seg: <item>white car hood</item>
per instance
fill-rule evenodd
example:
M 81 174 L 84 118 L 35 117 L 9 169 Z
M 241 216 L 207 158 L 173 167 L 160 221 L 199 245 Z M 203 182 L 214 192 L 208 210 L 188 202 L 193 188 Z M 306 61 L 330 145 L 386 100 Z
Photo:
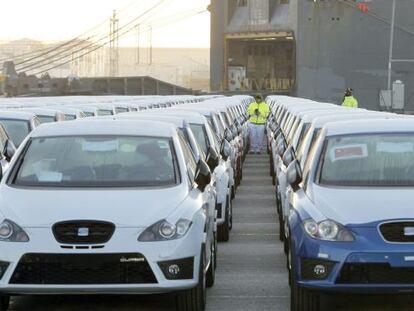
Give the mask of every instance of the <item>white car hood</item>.
M 4 217 L 13 221 L 25 228 L 37 228 L 50 227 L 56 222 L 72 220 L 95 220 L 108 221 L 114 223 L 119 227 L 132 228 L 148 227 L 156 222 L 166 218 L 175 210 L 186 197 L 188 193 L 185 187 L 179 186 L 170 188 L 154 189 L 111 189 L 97 190 L 89 189 L 81 190 L 77 189 L 59 190 L 52 189 L 48 190 L 24 189 L 13 188 L 3 185 L 0 191 L 0 217 Z
M 414 192 L 412 188 L 366 188 L 362 189 L 352 188 L 328 187 L 320 187 L 314 185 L 314 202 L 317 208 L 323 215 L 344 225 L 358 225 L 387 220 L 404 219 L 414 219 Z

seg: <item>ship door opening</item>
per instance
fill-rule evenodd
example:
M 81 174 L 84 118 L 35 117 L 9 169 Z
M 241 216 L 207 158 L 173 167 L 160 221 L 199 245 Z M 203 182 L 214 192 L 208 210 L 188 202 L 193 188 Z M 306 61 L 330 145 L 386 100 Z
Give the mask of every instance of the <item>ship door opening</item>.
M 285 93 L 289 93 L 294 89 L 296 80 L 296 50 L 294 37 L 292 35 L 278 36 L 254 37 L 238 35 L 227 38 L 225 43 L 226 75 L 227 80 L 224 82 L 228 91 L 267 91 Z

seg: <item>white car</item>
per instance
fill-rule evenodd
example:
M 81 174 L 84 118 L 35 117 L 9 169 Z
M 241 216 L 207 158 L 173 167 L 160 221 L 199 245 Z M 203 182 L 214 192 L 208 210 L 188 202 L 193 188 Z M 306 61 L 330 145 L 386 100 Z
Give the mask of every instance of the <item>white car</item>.
M 206 287 L 214 283 L 213 249 L 214 245 L 214 202 L 211 198 L 211 173 L 206 163 L 200 160 L 197 164 L 188 144 L 178 135 L 176 126 L 167 123 L 142 121 L 91 120 L 48 124 L 39 127 L 27 137 L 13 159 L 9 169 L 3 177 L 0 186 L 0 310 L 7 310 L 10 295 L 63 294 L 136 294 L 171 293 L 176 296 L 177 310 L 204 310 L 206 299 Z

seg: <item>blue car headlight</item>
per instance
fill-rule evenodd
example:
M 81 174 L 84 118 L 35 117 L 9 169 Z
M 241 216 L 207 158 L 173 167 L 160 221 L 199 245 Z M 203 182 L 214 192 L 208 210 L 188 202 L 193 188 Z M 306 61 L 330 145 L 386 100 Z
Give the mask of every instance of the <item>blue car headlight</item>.
M 315 239 L 323 240 L 328 241 L 351 242 L 355 240 L 353 234 L 347 229 L 343 226 L 331 220 L 325 220 L 318 223 L 313 220 L 309 219 L 304 221 L 303 224 L 306 233 L 311 237 Z
M 162 220 L 149 227 L 143 232 L 141 234 L 138 239 L 139 241 L 143 242 L 166 241 L 179 239 L 183 237 L 187 233 L 191 226 L 192 222 L 186 219 L 179 219 L 176 224 L 172 224 L 165 220 Z

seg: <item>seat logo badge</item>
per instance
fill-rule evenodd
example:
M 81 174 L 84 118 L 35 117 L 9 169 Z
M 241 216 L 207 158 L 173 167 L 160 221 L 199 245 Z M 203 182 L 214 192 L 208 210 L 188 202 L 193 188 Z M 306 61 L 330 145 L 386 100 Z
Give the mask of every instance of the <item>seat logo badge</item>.
M 124 257 L 120 258 L 120 263 L 136 263 L 143 262 L 146 260 L 143 258 L 127 258 Z
M 79 237 L 85 237 L 89 236 L 89 228 L 78 228 L 78 233 L 77 233 Z
M 414 236 L 414 227 L 405 227 L 404 230 L 404 235 L 407 236 Z

